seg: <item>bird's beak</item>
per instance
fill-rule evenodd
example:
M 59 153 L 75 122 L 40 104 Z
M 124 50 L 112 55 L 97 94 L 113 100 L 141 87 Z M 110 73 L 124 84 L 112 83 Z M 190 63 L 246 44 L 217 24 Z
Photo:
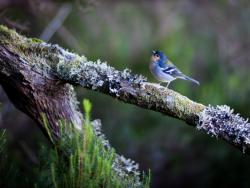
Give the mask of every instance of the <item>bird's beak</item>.
M 155 54 L 157 52 L 154 50 L 152 50 L 152 54 Z

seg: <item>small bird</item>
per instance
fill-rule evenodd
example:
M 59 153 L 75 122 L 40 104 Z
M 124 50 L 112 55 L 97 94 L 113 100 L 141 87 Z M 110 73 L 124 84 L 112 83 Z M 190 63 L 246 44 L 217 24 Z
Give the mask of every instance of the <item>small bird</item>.
M 159 82 L 167 83 L 167 88 L 171 82 L 176 79 L 179 78 L 181 79 L 190 81 L 198 85 L 199 85 L 199 82 L 196 80 L 185 75 L 174 65 L 169 61 L 167 57 L 162 51 L 156 50 L 157 51 L 152 51 L 151 61 L 150 63 L 150 67 L 149 67 L 151 72 L 157 80 L 161 81 Z

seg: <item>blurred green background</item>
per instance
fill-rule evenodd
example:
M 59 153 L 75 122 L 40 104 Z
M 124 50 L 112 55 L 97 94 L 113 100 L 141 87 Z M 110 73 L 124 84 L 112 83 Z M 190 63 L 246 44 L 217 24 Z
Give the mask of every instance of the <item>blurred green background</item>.
M 154 49 L 160 49 L 166 53 L 171 61 L 185 73 L 200 81 L 201 85 L 198 87 L 187 82 L 179 80 L 171 83 L 170 88 L 198 102 L 205 104 L 217 105 L 226 104 L 233 108 L 244 117 L 249 117 L 250 74 L 249 75 L 250 63 L 249 55 L 250 49 L 250 2 L 246 0 L 174 0 L 140 0 L 136 1 L 114 0 L 86 0 L 67 1 L 11 0 L 0 0 L 0 22 L 26 35 L 43 39 L 52 43 L 57 43 L 63 47 L 86 56 L 91 60 L 101 59 L 117 69 L 122 70 L 129 67 L 134 74 L 141 74 L 147 77 L 149 81 L 156 82 L 148 70 L 150 53 Z M 140 170 L 152 169 L 152 187 L 250 187 L 250 158 L 222 141 L 210 137 L 178 120 L 157 113 L 119 102 L 107 96 L 81 88 L 76 88 L 78 99 L 89 98 L 93 104 L 92 119 L 101 119 L 103 126 L 103 131 L 118 153 L 133 159 L 140 164 Z M 15 109 L 1 89 L 0 93 L 1 109 L 1 128 L 6 128 L 11 140 L 9 147 L 14 159 L 21 162 L 24 174 L 37 163 L 37 149 L 39 142 L 47 142 L 34 122 L 25 115 Z

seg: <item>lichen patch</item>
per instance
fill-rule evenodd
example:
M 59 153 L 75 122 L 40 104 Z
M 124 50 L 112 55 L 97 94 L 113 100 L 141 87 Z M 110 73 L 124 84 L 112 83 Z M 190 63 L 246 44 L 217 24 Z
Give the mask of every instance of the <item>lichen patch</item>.
M 203 130 L 208 134 L 217 138 L 222 138 L 227 141 L 237 146 L 241 146 L 243 151 L 248 148 L 249 148 L 250 140 L 250 124 L 248 123 L 248 119 L 241 118 L 239 114 L 234 114 L 232 109 L 226 105 L 213 107 L 213 106 L 208 105 L 210 106 L 207 107 L 200 113 L 199 118 L 199 122 L 196 129 Z

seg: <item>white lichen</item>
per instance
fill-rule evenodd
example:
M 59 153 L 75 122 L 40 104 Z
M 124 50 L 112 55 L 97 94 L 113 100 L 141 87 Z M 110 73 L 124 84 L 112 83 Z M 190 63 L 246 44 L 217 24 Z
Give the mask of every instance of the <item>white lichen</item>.
M 218 138 L 222 138 L 235 145 L 242 148 L 244 152 L 250 143 L 250 125 L 247 120 L 243 119 L 239 114 L 234 114 L 232 109 L 226 105 L 213 107 L 209 105 L 208 107 L 207 107 L 200 113 L 199 118 L 199 123 L 196 127 L 200 130 L 201 129 L 207 132 L 208 135 L 214 136 Z
M 119 71 L 98 59 L 98 60 L 94 62 L 92 61 L 88 61 L 86 57 L 82 57 L 63 50 L 63 49 L 56 46 L 54 47 L 58 48 L 59 56 L 58 54 L 59 59 L 56 68 L 57 76 L 61 79 L 69 81 L 70 83 L 79 84 L 84 87 L 89 88 L 93 90 L 104 90 L 109 93 L 113 95 L 119 96 L 120 92 L 124 91 L 123 85 L 124 87 L 125 85 L 127 89 L 129 85 L 139 84 L 147 80 L 146 78 L 140 75 L 135 75 L 131 74 L 131 70 L 127 69 L 123 71 Z
M 126 178 L 133 177 L 133 185 L 136 186 L 140 187 L 142 184 L 140 180 L 140 178 L 139 165 L 132 160 L 128 158 L 128 159 L 126 158 L 122 155 L 115 154 L 115 157 L 112 167 L 116 172 L 122 179 Z M 106 138 L 104 134 L 102 133 L 101 128 L 101 121 L 99 120 L 94 120 L 92 123 L 94 130 L 95 134 L 99 137 L 102 143 L 107 150 L 111 150 L 111 147 L 108 140 Z

